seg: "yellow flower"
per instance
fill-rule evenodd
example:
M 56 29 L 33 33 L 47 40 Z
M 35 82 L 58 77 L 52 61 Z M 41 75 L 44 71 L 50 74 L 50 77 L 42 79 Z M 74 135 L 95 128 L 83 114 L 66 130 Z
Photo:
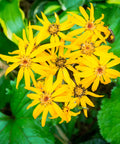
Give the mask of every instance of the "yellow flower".
M 47 73 L 48 71 L 48 76 L 49 74 L 56 75 L 57 75 L 57 78 L 61 84 L 62 80 L 66 81 L 67 80 L 68 80 L 72 79 L 70 77 L 69 71 L 75 72 L 76 71 L 73 67 L 72 64 L 76 63 L 76 56 L 73 51 L 73 53 L 70 53 L 70 52 L 66 50 L 66 53 L 64 48 L 63 46 L 59 46 L 59 50 L 57 51 L 49 51 L 49 52 L 51 56 L 51 57 L 48 61 L 47 59 L 47 63 L 41 63 L 41 64 L 44 68 L 42 69 L 46 69 Z
M 41 19 L 36 15 L 37 18 L 43 26 L 33 25 L 32 28 L 36 30 L 40 31 L 40 34 L 42 31 L 42 37 L 46 38 L 45 39 L 49 37 L 50 35 L 50 41 L 53 42 L 59 42 L 59 37 L 66 40 L 72 39 L 72 38 L 67 36 L 63 33 L 61 32 L 69 29 L 73 26 L 73 24 L 69 19 L 62 23 L 60 23 L 58 15 L 55 13 L 56 22 L 55 23 L 51 23 L 44 14 L 45 13 L 41 12 L 43 19 L 43 20 Z M 39 37 L 41 37 L 41 35 L 39 35 L 39 32 L 37 36 L 39 40 Z
M 80 111 L 75 113 L 76 112 L 71 111 L 71 109 L 75 108 L 77 104 L 75 100 L 73 98 L 70 102 L 66 102 L 63 110 L 65 117 L 64 118 L 66 119 L 62 119 L 60 122 L 61 124 L 64 120 L 65 121 L 68 123 L 70 120 L 71 122 L 71 116 L 76 116 L 81 113 Z
M 17 39 L 19 39 L 19 46 L 18 44 L 19 49 L 12 52 L 9 54 L 12 54 L 12 56 L 8 56 L 0 54 L 0 58 L 10 63 L 12 62 L 14 64 L 10 64 L 6 71 L 5 75 L 6 75 L 13 70 L 19 66 L 20 69 L 19 70 L 17 78 L 16 88 L 17 88 L 19 83 L 23 77 L 23 74 L 25 79 L 25 84 L 26 86 L 30 86 L 30 76 L 35 86 L 36 83 L 33 72 L 37 73 L 41 75 L 46 75 L 46 73 L 42 70 L 42 66 L 39 65 L 38 62 L 42 62 L 46 60 L 46 57 L 40 57 L 36 58 L 37 55 L 41 53 L 46 49 L 57 46 L 60 44 L 58 43 L 50 44 L 46 44 L 36 47 L 38 48 L 34 50 L 35 47 L 34 46 L 35 42 L 33 36 L 32 30 L 33 29 L 29 28 L 29 42 L 26 40 L 25 32 L 23 29 L 23 40 L 20 38 L 16 36 Z M 26 46 L 27 43 L 27 48 Z
M 88 111 L 87 105 L 88 105 L 92 107 L 94 107 L 94 105 L 92 101 L 88 98 L 88 96 L 97 97 L 103 97 L 103 95 L 98 95 L 87 90 L 88 89 L 84 87 L 81 82 L 80 79 L 79 75 L 76 73 L 74 74 L 75 82 L 71 81 L 73 80 L 69 81 L 68 80 L 69 89 L 69 93 L 70 91 L 71 95 L 73 98 L 74 103 L 76 102 L 77 105 L 81 105 L 83 109 L 84 113 L 84 114 L 87 118 L 87 109 Z
M 99 83 L 100 82 L 104 84 L 107 84 L 111 82 L 111 78 L 115 78 L 120 77 L 120 72 L 111 68 L 112 67 L 120 63 L 120 57 L 119 59 L 116 55 L 115 57 L 112 53 L 105 53 L 105 54 L 100 56 L 100 59 L 98 59 L 98 58 L 94 56 L 90 56 L 84 57 L 81 59 L 80 57 L 80 61 L 84 64 L 84 66 L 80 66 L 80 65 L 76 67 L 80 72 L 76 74 L 80 75 L 78 76 L 85 78 L 82 81 L 84 87 L 88 87 L 93 83 L 92 87 L 92 91 L 93 91 L 97 90 Z
M 98 45 L 98 41 L 91 41 L 91 39 L 87 39 L 86 41 L 78 41 L 78 39 L 75 40 L 77 41 L 75 41 L 69 45 L 65 45 L 65 47 L 69 49 L 71 51 L 75 51 L 76 57 L 79 56 L 77 57 L 85 55 L 87 56 L 88 54 L 89 56 L 93 54 L 95 55 L 99 55 L 98 56 L 108 52 L 108 50 L 112 47 L 104 45 L 99 46 L 101 45 Z
M 69 94 L 68 90 L 67 85 L 62 84 L 64 85 L 58 86 L 56 83 L 58 82 L 53 83 L 53 76 L 50 76 L 44 80 L 46 81 L 42 83 L 44 84 L 41 84 L 42 87 L 40 88 L 36 87 L 38 88 L 31 87 L 27 88 L 27 89 L 32 91 L 36 93 L 31 93 L 26 96 L 33 100 L 33 102 L 32 103 L 28 105 L 27 109 L 28 109 L 33 106 L 37 105 L 33 112 L 33 117 L 36 119 L 43 111 L 42 118 L 42 127 L 46 125 L 45 124 L 48 113 L 49 112 L 51 116 L 55 118 L 59 116 L 64 119 L 64 114 L 61 108 L 59 107 L 58 102 L 65 102 L 69 101 Z
M 103 41 L 103 42 L 107 42 L 105 41 L 108 36 L 109 36 L 110 32 L 107 27 L 104 26 L 104 22 L 102 22 L 103 17 L 104 19 L 104 14 L 102 14 L 101 18 L 100 18 L 96 20 L 95 21 L 94 14 L 94 8 L 92 4 L 93 3 L 90 3 L 91 7 L 92 8 L 88 8 L 90 12 L 90 17 L 89 17 L 84 8 L 80 6 L 79 8 L 81 13 L 83 16 L 83 17 L 73 13 L 74 12 L 68 12 L 73 15 L 72 22 L 73 20 L 75 25 L 76 24 L 82 27 L 83 28 L 77 29 L 69 33 L 68 36 L 75 36 L 79 34 L 83 34 L 81 35 L 81 39 L 83 39 L 83 40 L 88 38 L 92 36 L 96 39 L 95 40 L 99 39 Z M 106 34 L 103 38 L 102 33 L 105 33 Z

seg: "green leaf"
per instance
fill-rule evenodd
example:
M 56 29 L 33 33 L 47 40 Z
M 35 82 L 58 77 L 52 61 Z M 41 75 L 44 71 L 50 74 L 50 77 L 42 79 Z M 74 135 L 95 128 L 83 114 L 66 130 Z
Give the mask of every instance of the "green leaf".
M 58 0 L 58 1 L 60 4 L 63 11 L 65 11 L 69 9 L 70 10 L 77 10 L 79 6 L 83 5 L 85 2 L 85 0 Z
M 20 84 L 19 89 L 15 89 L 16 83 L 15 81 L 11 81 L 11 87 L 8 91 L 11 96 L 10 106 L 11 110 L 11 114 L 8 116 L 4 114 L 0 113 L 0 143 L 3 144 L 49 144 L 54 144 L 54 138 L 50 131 L 49 127 L 46 127 L 48 126 L 42 128 L 41 125 L 40 121 L 38 119 L 34 120 L 32 116 L 32 113 L 33 109 L 26 110 L 26 108 L 31 101 L 26 95 L 27 95 L 28 91 L 24 89 L 24 84 Z
M 14 43 L 7 38 L 4 33 L 0 31 L 0 53 L 3 54 L 7 55 L 9 51 L 10 52 L 11 52 L 17 49 L 18 48 L 16 44 L 15 46 L 15 43 Z
M 81 143 L 78 144 L 105 144 L 107 143 L 103 140 L 99 138 L 94 138 L 94 139 Z
M 23 19 L 24 15 L 20 8 L 19 7 L 19 0 L 1 0 L 0 3 L 0 23 L 2 26 L 5 34 L 9 39 L 13 40 L 13 33 L 15 33 L 17 35 L 21 37 L 22 35 L 22 29 L 24 28 L 24 24 Z
M 108 99 L 109 98 L 103 99 L 101 107 L 101 109 L 98 114 L 98 122 L 100 129 L 100 131 L 102 135 L 106 140 L 108 142 L 112 144 L 119 144 L 120 142 L 120 117 L 119 113 L 120 105 L 120 85 L 117 85 L 119 86 L 113 88 L 111 95 L 111 97 L 112 98 Z
M 7 90 L 5 89 L 10 87 L 10 83 L 9 78 L 8 78 L 4 76 L 3 75 L 0 79 L 0 109 L 4 107 L 9 101 L 10 98 L 9 95 L 6 94 L 7 91 L 5 91 Z

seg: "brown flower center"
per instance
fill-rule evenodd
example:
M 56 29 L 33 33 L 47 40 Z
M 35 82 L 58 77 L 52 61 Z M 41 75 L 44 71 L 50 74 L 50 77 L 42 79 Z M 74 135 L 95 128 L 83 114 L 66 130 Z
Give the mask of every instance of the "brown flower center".
M 55 63 L 56 65 L 56 66 L 60 67 L 64 67 L 66 62 L 66 59 L 61 57 L 57 58 Z
M 31 63 L 31 61 L 29 57 L 22 57 L 21 60 L 21 66 L 24 67 L 29 67 Z
M 40 99 L 41 104 L 46 105 L 53 103 L 52 102 L 51 95 L 44 93 L 43 93 L 42 97 Z
M 87 43 L 82 44 L 80 48 L 81 52 L 82 53 L 88 55 L 94 54 L 93 53 L 95 50 L 95 48 L 93 44 L 94 43 L 89 43 L 85 42 Z
M 86 29 L 93 30 L 95 27 L 94 23 L 89 21 L 86 26 Z
M 51 24 L 48 29 L 48 32 L 52 35 L 54 35 L 58 33 L 59 31 L 59 25 L 55 24 Z
M 79 85 L 77 85 L 74 89 L 74 96 L 77 97 L 82 97 L 85 93 L 86 90 L 84 90 L 86 89 L 82 87 L 82 85 L 77 86 Z
M 103 75 L 103 74 L 105 71 L 105 67 L 103 66 L 99 66 L 95 71 L 97 75 L 101 75 L 99 76 Z

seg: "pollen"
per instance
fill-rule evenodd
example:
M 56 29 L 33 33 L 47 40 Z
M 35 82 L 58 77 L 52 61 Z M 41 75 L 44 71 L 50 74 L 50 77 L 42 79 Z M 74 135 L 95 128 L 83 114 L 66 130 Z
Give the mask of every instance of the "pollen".
M 80 97 L 84 95 L 85 93 L 85 88 L 82 87 L 82 85 L 78 85 L 80 86 L 76 86 L 74 89 L 74 96 L 76 97 Z
M 48 29 L 48 32 L 52 35 L 56 35 L 59 31 L 59 25 L 55 24 L 51 24 Z
M 66 62 L 66 59 L 61 57 L 57 58 L 55 63 L 56 65 L 56 66 L 60 67 L 64 67 Z
M 94 54 L 93 53 L 95 50 L 95 48 L 93 44 L 94 43 L 89 43 L 85 42 L 87 43 L 82 44 L 80 48 L 81 52 L 82 53 L 88 55 Z

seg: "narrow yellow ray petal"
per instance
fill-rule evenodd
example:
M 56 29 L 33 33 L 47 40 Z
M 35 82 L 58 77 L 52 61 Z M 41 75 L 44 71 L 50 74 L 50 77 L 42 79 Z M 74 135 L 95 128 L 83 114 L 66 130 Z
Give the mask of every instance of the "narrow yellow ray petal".
M 31 42 L 33 39 L 33 33 L 32 28 L 29 20 L 29 41 Z
M 41 95 L 42 94 L 41 89 L 36 88 L 32 87 L 25 87 L 25 89 L 30 90 L 38 94 L 39 95 Z
M 65 119 L 65 118 L 64 114 L 62 110 L 57 104 L 53 102 L 53 107 L 58 116 L 59 116 L 64 119 Z
M 92 87 L 92 91 L 96 91 L 99 85 L 99 80 L 100 80 L 99 76 L 97 76 L 93 83 Z
M 22 66 L 19 70 L 17 77 L 16 88 L 18 88 L 19 83 L 23 77 L 23 68 Z
M 59 32 L 58 32 L 58 34 L 61 38 L 61 39 L 69 41 L 71 41 L 75 39 L 71 37 L 71 36 L 63 34 L 65 33 Z
M 45 125 L 46 120 L 48 113 L 48 107 L 45 107 L 44 111 L 43 111 L 41 124 L 43 128 Z
M 74 30 L 68 33 L 67 36 L 72 37 L 80 34 L 84 32 L 85 30 L 85 28 L 80 28 L 75 30 Z
M 40 23 L 44 25 L 46 23 L 36 15 L 37 19 L 41 22 Z M 36 30 L 38 30 L 37 28 Z M 33 28 L 33 27 L 32 26 L 32 28 Z
M 35 87 L 36 87 L 37 84 L 33 73 L 29 67 L 28 70 L 28 71 L 32 80 Z
M 70 111 L 71 116 L 76 116 L 81 113 L 81 111 L 77 112 L 76 113 L 71 111 L 71 113 Z
M 12 52 L 8 52 L 8 54 L 19 54 L 21 52 L 18 50 L 16 50 Z
M 43 18 L 46 24 L 50 24 L 49 20 L 47 18 L 43 12 L 41 12 Z
M 39 103 L 41 102 L 37 100 L 33 100 L 35 101 L 31 101 L 33 102 L 27 106 L 27 109 L 29 109 L 29 108 L 34 106 L 38 104 Z
M 100 23 L 103 18 L 104 18 L 104 14 L 102 14 L 102 16 L 98 19 L 95 21 L 95 25 L 96 24 Z
M 83 101 L 81 97 L 81 101 L 80 99 L 81 103 L 82 108 L 83 106 L 83 110 L 85 117 L 88 117 L 87 112 L 87 108 L 86 104 L 84 100 Z
M 20 60 L 18 56 L 8 56 L 0 54 L 0 58 L 4 60 L 4 61 L 11 62 L 19 62 Z
M 59 18 L 56 12 L 54 13 L 56 20 L 56 24 L 60 25 L 58 24 L 60 24 L 59 19 Z
M 26 37 L 26 33 L 24 28 L 23 30 L 23 39 L 26 44 L 28 43 L 28 41 Z
M 68 109 L 72 109 L 75 108 L 77 104 L 74 98 L 70 101 L 70 102 L 68 106 L 70 108 Z
M 68 102 L 69 101 L 69 97 L 67 97 L 64 95 L 62 96 L 58 96 L 54 98 L 54 101 L 57 102 Z
M 91 100 L 86 96 L 84 96 L 84 99 L 86 103 L 92 107 L 96 107 L 95 106 Z
M 14 70 L 14 69 L 20 65 L 20 63 L 14 63 L 8 67 L 5 73 L 5 76 L 10 72 Z
M 49 75 L 45 80 L 45 91 L 49 94 L 51 94 L 52 87 L 53 81 L 53 75 Z
M 56 90 L 52 95 L 52 97 L 55 97 L 60 95 L 67 91 L 68 86 L 64 85 L 63 86 Z
M 29 72 L 27 68 L 25 68 L 24 71 L 25 84 L 25 87 L 30 87 L 30 76 Z
M 34 119 L 35 119 L 42 113 L 44 109 L 44 105 L 38 104 L 35 109 L 34 108 L 33 115 Z
M 85 10 L 81 5 L 79 8 L 79 9 L 81 13 L 84 17 L 87 22 L 89 18 L 88 15 Z
M 86 95 L 89 95 L 95 97 L 103 97 L 105 95 L 99 95 L 89 91 L 86 91 Z
M 90 19 L 93 23 L 94 19 L 94 8 L 92 3 L 90 3 L 91 7 L 90 12 Z
M 71 82 L 70 74 L 69 73 L 66 68 L 61 69 L 63 70 L 63 78 L 66 82 L 70 84 Z
M 40 31 L 44 28 L 42 26 L 36 25 L 31 25 L 32 28 L 36 30 Z
M 103 76 L 104 81 L 101 83 L 106 84 L 111 83 L 111 79 L 110 79 L 109 75 L 105 74 Z
M 106 73 L 108 73 L 112 78 L 112 76 L 115 77 L 120 77 L 120 72 L 116 70 L 112 69 L 106 69 Z
M 34 99 L 39 101 L 40 95 L 32 93 L 28 94 L 27 93 L 27 97 L 31 98 L 29 99 Z
M 98 38 L 100 38 L 100 40 L 102 40 L 105 44 L 106 42 L 106 41 L 104 37 L 103 37 L 99 31 L 95 30 L 94 31 L 95 33 Z
M 120 64 L 120 59 L 117 59 L 110 61 L 107 65 L 106 64 L 107 68 L 113 67 L 114 66 Z
M 67 12 L 69 13 L 73 16 L 74 22 L 75 24 L 76 22 L 75 17 L 79 22 L 80 27 L 81 26 L 85 26 L 86 22 L 83 17 L 80 16 L 72 12 Z
M 58 115 L 54 109 L 52 104 L 50 105 L 48 105 L 49 112 L 52 117 L 49 117 L 50 119 L 55 118 L 59 117 L 58 116 Z
M 40 65 L 36 63 L 32 63 L 31 66 L 32 70 L 36 73 L 40 74 L 41 75 L 45 75 L 46 74 L 43 69 L 43 66 Z

